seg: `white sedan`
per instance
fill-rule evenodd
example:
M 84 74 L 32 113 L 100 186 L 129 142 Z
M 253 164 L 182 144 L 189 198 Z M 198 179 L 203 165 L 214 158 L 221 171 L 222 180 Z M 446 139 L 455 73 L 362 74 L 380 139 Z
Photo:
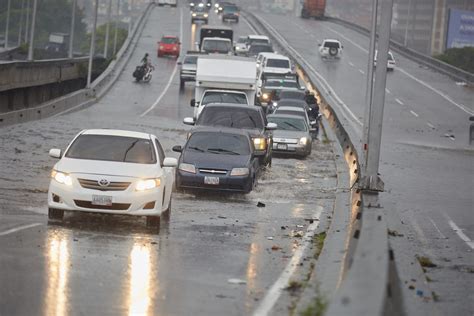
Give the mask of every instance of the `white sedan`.
M 65 211 L 76 211 L 146 216 L 147 220 L 147 226 L 159 227 L 160 221 L 160 215 L 171 210 L 171 198 L 174 181 L 175 168 L 178 160 L 174 158 L 165 158 L 163 149 L 156 136 L 144 133 L 119 130 L 96 129 L 81 131 L 69 145 L 63 154 L 60 149 L 51 149 L 49 153 L 51 157 L 60 159 L 55 165 L 51 174 L 51 180 L 48 193 L 48 214 L 50 219 L 62 219 Z

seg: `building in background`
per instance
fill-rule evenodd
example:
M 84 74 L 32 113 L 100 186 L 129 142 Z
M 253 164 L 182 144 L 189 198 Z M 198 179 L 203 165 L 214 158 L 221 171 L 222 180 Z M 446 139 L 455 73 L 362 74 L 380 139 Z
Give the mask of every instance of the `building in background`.
M 454 36 L 455 28 L 458 27 L 458 31 L 471 38 L 471 42 L 474 42 L 473 35 L 474 22 L 468 16 L 474 16 L 474 0 L 394 0 L 392 26 L 392 39 L 410 48 L 427 55 L 434 55 L 442 53 L 449 47 L 447 40 L 448 35 Z M 327 5 L 327 11 L 330 16 L 334 16 L 357 24 L 369 29 L 370 24 L 372 0 L 328 0 Z M 458 10 L 467 11 L 461 15 Z M 470 39 L 465 39 L 463 43 L 468 43 Z M 452 31 L 448 32 L 450 26 Z M 463 21 L 460 16 L 464 17 Z

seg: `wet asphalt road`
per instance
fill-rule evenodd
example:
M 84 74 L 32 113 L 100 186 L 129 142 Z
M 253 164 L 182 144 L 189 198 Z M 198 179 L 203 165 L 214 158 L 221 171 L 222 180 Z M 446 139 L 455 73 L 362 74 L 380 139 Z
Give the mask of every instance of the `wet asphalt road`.
M 394 53 L 398 65 L 394 71 L 388 73 L 382 142 L 380 172 L 385 185 L 385 192 L 380 195 L 390 220 L 388 228 L 404 233 L 403 238 L 391 237 L 391 242 L 401 257 L 408 257 L 407 265 L 412 265 L 416 260 L 415 256 L 427 256 L 438 266 L 427 270 L 427 275 L 432 281 L 428 284 L 438 297 L 439 301 L 436 305 L 444 315 L 472 315 L 474 311 L 474 242 L 474 148 L 468 146 L 469 116 L 474 114 L 474 90 L 459 84 L 449 78 Z M 290 14 L 284 16 L 266 13 L 258 15 L 271 24 L 329 83 L 340 98 L 360 121 L 354 123 L 362 135 L 365 92 L 369 39 L 365 36 L 341 26 L 327 21 L 305 20 Z M 342 59 L 334 61 L 325 61 L 320 58 L 317 45 L 325 38 L 338 38 L 344 47 Z M 427 282 L 403 273 L 402 278 L 403 287 Z
M 132 81 L 131 73 L 146 51 L 156 57 L 156 41 L 164 34 L 181 34 L 185 50 L 195 42 L 198 28 L 191 26 L 187 8 L 154 8 L 129 63 L 117 82 L 103 99 L 90 108 L 74 113 L 0 129 L 0 250 L 0 315 L 92 315 L 96 314 L 165 315 L 238 315 L 249 314 L 258 307 L 267 290 L 278 278 L 301 242 L 301 238 L 292 237 L 291 231 L 307 230 L 308 219 L 331 214 L 335 194 L 336 174 L 331 143 L 322 140 L 314 142 L 312 155 L 307 160 L 287 159 L 274 159 L 273 167 L 262 174 L 255 191 L 247 195 L 235 194 L 174 194 L 170 221 L 164 221 L 159 235 L 146 229 L 142 218 L 88 214 L 66 214 L 63 222 L 49 222 L 47 218 L 47 192 L 50 171 L 55 161 L 47 156 L 50 148 L 64 148 L 76 133 L 86 128 L 117 128 L 148 132 L 157 135 L 169 156 L 178 157 L 170 150 L 173 145 L 184 144 L 187 129 L 181 122 L 183 117 L 193 115 L 189 103 L 194 91 L 190 84 L 180 92 L 175 58 L 152 58 L 157 70 L 150 84 L 137 84 Z M 233 26 L 237 36 L 253 33 L 244 22 Z M 232 284 L 227 281 L 231 278 L 245 280 L 245 284 Z M 212 14 L 211 24 L 221 24 Z M 266 207 L 256 207 L 257 202 L 265 203 Z

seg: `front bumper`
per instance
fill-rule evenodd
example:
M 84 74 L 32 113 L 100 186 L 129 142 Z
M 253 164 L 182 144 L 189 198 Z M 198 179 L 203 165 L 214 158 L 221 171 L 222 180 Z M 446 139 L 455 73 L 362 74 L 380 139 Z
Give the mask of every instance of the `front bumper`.
M 72 186 L 68 186 L 59 183 L 54 180 L 51 180 L 48 192 L 48 207 L 51 208 L 69 211 L 75 211 L 101 213 L 133 215 L 141 216 L 154 215 L 160 215 L 162 211 L 163 191 L 163 186 L 145 191 L 135 191 L 135 187 L 133 182 L 125 191 L 103 191 L 83 188 L 74 177 Z M 112 205 L 108 206 L 92 205 L 93 195 L 104 196 L 110 196 L 112 199 Z M 151 204 L 154 202 L 153 208 L 145 208 L 146 204 Z
M 199 189 L 222 191 L 245 192 L 251 187 L 252 183 L 252 179 L 250 175 L 244 176 L 234 176 L 211 174 L 206 174 L 198 173 L 194 174 L 185 172 L 178 170 L 176 179 L 178 188 Z M 205 184 L 204 180 L 206 176 L 215 177 L 219 177 L 219 184 L 215 185 L 209 184 Z
M 274 138 L 273 143 L 273 154 L 281 154 L 299 156 L 306 156 L 310 154 L 311 150 L 311 145 L 309 144 L 304 145 L 297 143 L 287 143 L 277 142 Z

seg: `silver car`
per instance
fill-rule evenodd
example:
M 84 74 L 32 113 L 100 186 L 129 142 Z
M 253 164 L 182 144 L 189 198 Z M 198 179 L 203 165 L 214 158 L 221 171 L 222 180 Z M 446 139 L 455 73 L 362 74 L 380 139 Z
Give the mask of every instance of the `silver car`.
M 277 129 L 273 131 L 273 154 L 282 154 L 293 155 L 301 157 L 306 157 L 311 154 L 312 146 L 312 138 L 310 133 L 310 129 L 304 118 L 300 116 L 287 114 L 271 114 L 267 116 L 268 123 L 269 122 L 277 124 Z

